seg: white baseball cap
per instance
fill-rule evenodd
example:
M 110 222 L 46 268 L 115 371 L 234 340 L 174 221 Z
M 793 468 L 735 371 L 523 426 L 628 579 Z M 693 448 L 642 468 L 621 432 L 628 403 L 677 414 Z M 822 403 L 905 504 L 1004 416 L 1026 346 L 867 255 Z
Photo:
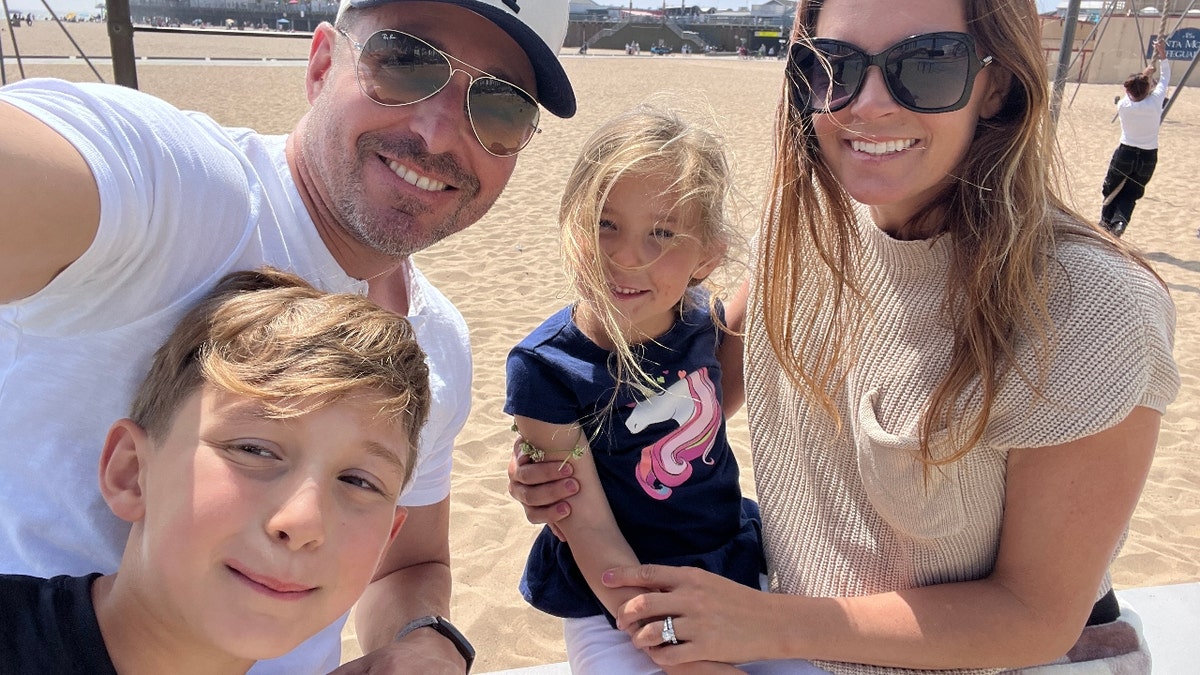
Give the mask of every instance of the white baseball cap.
M 535 72 L 538 102 L 551 113 L 562 118 L 569 118 L 576 113 L 576 101 L 572 86 L 556 55 L 564 43 L 568 27 L 569 0 L 426 0 L 456 5 L 467 9 L 493 22 L 507 33 L 525 52 Z M 339 19 L 348 9 L 366 9 L 404 0 L 341 0 L 337 16 Z

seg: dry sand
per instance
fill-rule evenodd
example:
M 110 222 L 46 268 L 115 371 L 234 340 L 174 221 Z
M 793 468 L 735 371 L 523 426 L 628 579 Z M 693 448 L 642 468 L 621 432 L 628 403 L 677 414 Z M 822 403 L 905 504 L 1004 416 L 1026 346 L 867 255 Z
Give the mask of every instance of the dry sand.
M 579 114 L 569 121 L 545 116 L 544 130 L 522 155 L 506 193 L 482 222 L 417 256 L 421 267 L 461 309 L 472 331 L 476 373 L 472 416 L 460 438 L 453 483 L 451 540 L 454 569 L 453 619 L 478 647 L 480 672 L 563 660 L 559 621 L 528 608 L 515 590 L 527 548 L 536 532 L 506 493 L 505 467 L 512 438 L 503 412 L 504 359 L 509 347 L 565 302 L 566 292 L 559 267 L 555 223 L 558 198 L 581 143 L 601 122 L 653 94 L 691 109 L 711 109 L 737 158 L 739 187 L 747 198 L 745 228 L 753 228 L 755 209 L 763 193 L 770 154 L 772 116 L 783 68 L 779 62 L 687 57 L 630 57 L 593 54 L 563 58 L 579 97 Z M 1178 309 L 1175 353 L 1182 376 L 1182 390 L 1163 420 L 1156 459 L 1122 553 L 1112 571 L 1118 588 L 1200 581 L 1200 464 L 1196 463 L 1197 427 L 1200 422 L 1200 355 L 1191 354 L 1200 344 L 1200 184 L 1197 180 L 1196 150 L 1200 147 L 1200 91 L 1186 89 L 1162 128 L 1160 164 L 1125 238 L 1148 254 L 1170 287 Z M 282 65 L 141 65 L 140 87 L 183 107 L 206 111 L 223 124 L 255 127 L 265 132 L 286 132 L 305 109 L 303 69 L 295 61 Z M 1077 209 L 1090 217 L 1099 213 L 1098 187 L 1119 135 L 1119 125 L 1111 122 L 1117 86 L 1083 85 L 1069 108 L 1064 102 L 1059 139 L 1067 157 Z M 139 56 L 264 56 L 302 59 L 308 51 L 305 40 L 165 36 L 138 33 L 136 39 Z M 68 54 L 75 51 L 53 24 L 40 23 L 18 31 L 22 54 Z M 89 55 L 107 55 L 108 43 L 101 25 L 72 25 L 72 33 Z M 744 489 L 753 494 L 744 414 L 731 421 L 731 439 L 743 461 Z M 26 75 L 95 80 L 83 65 L 26 65 Z M 346 655 L 358 653 L 349 630 Z M 3 34 L 5 55 L 12 55 L 10 36 Z M 17 74 L 11 60 L 6 65 L 10 82 Z M 100 70 L 111 82 L 111 69 Z

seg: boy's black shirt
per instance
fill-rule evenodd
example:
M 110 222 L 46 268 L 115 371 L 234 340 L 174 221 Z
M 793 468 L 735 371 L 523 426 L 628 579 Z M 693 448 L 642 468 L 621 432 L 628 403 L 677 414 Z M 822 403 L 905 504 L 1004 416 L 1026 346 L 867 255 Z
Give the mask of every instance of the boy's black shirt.
M 80 674 L 97 675 L 117 675 L 103 640 L 91 598 L 91 586 L 100 573 L 82 577 L 60 576 L 49 579 L 19 575 L 0 575 L 0 675 Z

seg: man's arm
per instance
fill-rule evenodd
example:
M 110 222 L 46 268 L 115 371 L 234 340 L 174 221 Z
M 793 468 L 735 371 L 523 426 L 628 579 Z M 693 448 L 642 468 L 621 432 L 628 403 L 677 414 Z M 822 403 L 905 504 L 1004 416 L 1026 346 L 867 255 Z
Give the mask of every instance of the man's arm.
M 98 188 L 85 160 L 68 141 L 45 124 L 16 107 L 0 102 L 0 182 L 0 201 L 6 214 L 0 221 L 0 303 L 21 299 L 37 292 L 86 251 L 96 235 L 100 213 Z
M 379 571 L 356 606 L 355 629 L 365 656 L 340 668 L 336 673 L 377 672 L 463 673 L 465 661 L 448 639 L 432 629 L 417 629 L 398 642 L 393 637 L 413 619 L 430 615 L 449 617 L 451 582 L 449 547 L 449 497 L 433 505 L 408 508 L 408 519 L 382 561 Z

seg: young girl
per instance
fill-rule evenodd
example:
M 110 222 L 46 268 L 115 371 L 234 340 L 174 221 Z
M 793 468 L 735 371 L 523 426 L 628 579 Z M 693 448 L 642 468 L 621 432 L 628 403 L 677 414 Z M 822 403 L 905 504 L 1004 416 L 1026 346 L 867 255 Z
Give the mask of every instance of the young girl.
M 598 575 L 612 565 L 645 562 L 699 567 L 757 589 L 763 568 L 755 504 L 740 497 L 737 463 L 726 440 L 721 394 L 722 368 L 716 353 L 723 336 L 721 308 L 698 286 L 724 258 L 733 234 L 724 210 L 731 175 L 719 140 L 671 112 L 644 106 L 611 120 L 588 141 L 569 179 L 560 212 L 564 255 L 579 301 L 555 314 L 513 349 L 509 356 L 506 412 L 514 415 L 525 453 L 543 462 L 575 461 L 574 475 L 587 486 L 571 517 L 557 524 L 565 543 L 546 528 L 535 541 L 522 582 L 522 592 L 533 606 L 566 619 L 564 628 L 572 673 L 640 673 L 660 670 L 605 618 L 637 591 L 604 589 Z M 734 670 L 725 664 L 694 665 L 688 672 Z M 659 634 L 663 642 L 676 642 L 666 622 Z
M 1142 258 L 1067 207 L 1055 191 L 1057 168 L 1039 23 L 1032 0 L 801 0 L 797 6 L 777 127 L 774 174 L 746 311 L 745 378 L 756 483 L 773 594 L 759 592 L 700 571 L 658 566 L 616 569 L 602 575 L 606 585 L 650 588 L 616 614 L 639 647 L 659 642 L 654 617 L 670 614 L 680 644 L 653 652 L 659 663 L 804 657 L 836 673 L 884 673 L 928 669 L 984 673 L 1074 658 L 1113 657 L 1112 672 L 1136 672 L 1150 663 L 1130 625 L 1121 623 L 1107 574 L 1151 466 L 1161 414 L 1180 386 L 1172 352 L 1174 309 L 1166 289 Z M 526 486 L 546 479 L 539 471 L 515 471 L 513 481 Z M 730 324 L 736 327 L 741 308 L 730 304 Z

